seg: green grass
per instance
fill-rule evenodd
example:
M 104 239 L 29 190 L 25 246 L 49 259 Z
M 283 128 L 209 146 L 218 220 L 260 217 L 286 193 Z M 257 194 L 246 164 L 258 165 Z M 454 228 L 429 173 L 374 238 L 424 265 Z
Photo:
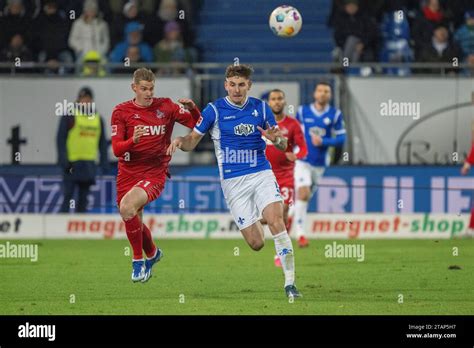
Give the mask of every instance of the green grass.
M 363 314 L 474 314 L 474 240 L 343 241 L 339 243 L 363 243 L 365 247 L 365 260 L 359 263 L 354 259 L 333 259 L 324 257 L 324 246 L 332 241 L 313 241 L 308 249 L 296 249 L 297 285 L 305 297 L 290 303 L 283 293 L 283 273 L 273 265 L 274 242 L 267 239 L 267 245 L 259 252 L 254 252 L 241 240 L 164 240 L 160 242 L 166 256 L 154 269 L 154 275 L 147 284 L 132 283 L 130 279 L 131 267 L 129 256 L 124 256 L 124 249 L 129 246 L 127 240 L 101 241 L 45 240 L 30 242 L 39 244 L 39 260 L 35 263 L 27 259 L 0 259 L 0 314 L 247 314 L 332 314 L 336 315 Z M 461 270 L 448 270 L 450 265 L 459 265 Z M 458 248 L 460 256 L 453 256 L 453 246 Z M 234 256 L 234 247 L 240 248 L 240 256 Z M 70 303 L 70 295 L 75 295 L 75 304 Z M 403 294 L 403 303 L 399 303 L 399 294 Z M 23 244 L 29 241 L 16 241 Z

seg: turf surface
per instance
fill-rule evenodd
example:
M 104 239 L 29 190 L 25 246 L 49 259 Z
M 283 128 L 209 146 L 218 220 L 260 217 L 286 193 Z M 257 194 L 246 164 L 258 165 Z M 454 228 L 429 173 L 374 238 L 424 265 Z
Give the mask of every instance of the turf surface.
M 241 240 L 164 240 L 159 243 L 164 251 L 164 259 L 154 267 L 154 276 L 145 284 L 130 282 L 131 269 L 130 256 L 124 255 L 129 242 L 124 240 L 76 241 L 72 240 L 45 240 L 30 242 L 39 244 L 39 257 L 37 263 L 26 259 L 12 259 L 0 258 L 0 314 L 252 314 L 440 314 L 474 314 L 474 240 L 404 240 L 338 241 L 338 243 L 364 244 L 365 259 L 362 263 L 352 258 L 326 258 L 324 247 L 333 241 L 313 241 L 308 249 L 296 249 L 297 285 L 304 297 L 291 303 L 284 295 L 282 271 L 273 265 L 274 241 L 268 240 L 262 251 L 254 252 Z M 453 248 L 458 248 L 458 256 L 453 256 Z M 458 265 L 461 269 L 448 269 Z M 16 241 L 23 244 L 29 241 Z

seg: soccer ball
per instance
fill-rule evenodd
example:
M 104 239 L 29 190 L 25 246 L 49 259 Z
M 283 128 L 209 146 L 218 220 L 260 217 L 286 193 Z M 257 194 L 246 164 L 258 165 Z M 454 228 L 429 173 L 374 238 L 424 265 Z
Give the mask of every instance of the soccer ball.
M 301 15 L 297 9 L 291 6 L 286 5 L 282 5 L 273 10 L 270 16 L 269 21 L 269 25 L 274 34 L 280 37 L 286 38 L 293 37 L 297 35 L 301 29 L 302 25 L 302 19 Z

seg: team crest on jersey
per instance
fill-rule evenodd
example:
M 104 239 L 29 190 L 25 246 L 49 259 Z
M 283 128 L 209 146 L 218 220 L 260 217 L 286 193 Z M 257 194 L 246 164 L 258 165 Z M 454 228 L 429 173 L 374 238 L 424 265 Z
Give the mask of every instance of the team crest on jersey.
M 258 117 L 259 115 L 258 111 L 255 109 L 254 110 L 252 113 L 252 114 L 254 117 Z
M 159 120 L 160 119 L 165 117 L 165 114 L 159 110 L 156 110 L 156 116 Z
M 323 120 L 323 121 L 325 125 L 329 125 L 331 122 L 331 120 L 327 117 L 326 116 Z
M 255 126 L 252 124 L 244 124 L 242 123 L 234 127 L 234 132 L 236 135 L 240 135 L 247 136 L 250 134 L 254 133 L 255 129 Z

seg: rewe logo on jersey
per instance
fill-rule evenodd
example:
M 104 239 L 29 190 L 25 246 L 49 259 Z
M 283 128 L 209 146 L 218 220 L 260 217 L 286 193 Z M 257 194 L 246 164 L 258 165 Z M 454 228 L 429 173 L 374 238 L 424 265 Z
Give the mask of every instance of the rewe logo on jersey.
M 143 127 L 144 131 L 145 131 L 143 135 L 161 135 L 165 134 L 166 130 L 166 125 L 157 125 L 153 126 L 145 126 Z
M 255 129 L 255 126 L 252 124 L 244 124 L 242 123 L 234 127 L 234 133 L 237 135 L 242 135 L 247 136 L 250 134 L 254 133 Z

